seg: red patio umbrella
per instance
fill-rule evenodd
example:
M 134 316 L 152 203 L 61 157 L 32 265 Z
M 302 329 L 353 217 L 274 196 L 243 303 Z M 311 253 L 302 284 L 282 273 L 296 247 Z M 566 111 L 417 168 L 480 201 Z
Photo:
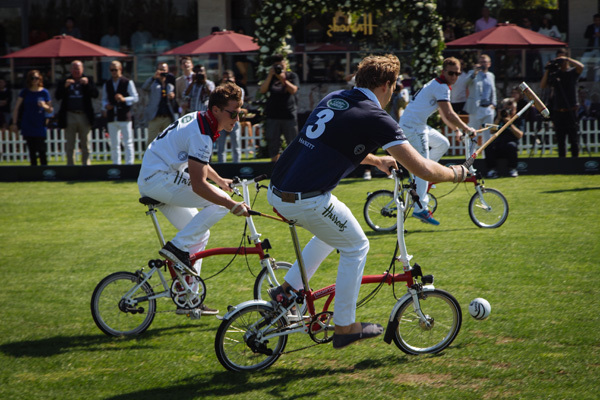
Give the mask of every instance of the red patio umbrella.
M 514 24 L 504 23 L 500 23 L 495 27 L 466 36 L 446 43 L 446 47 L 455 48 L 467 48 L 500 49 L 564 47 L 568 45 L 563 42 L 528 29 L 522 28 Z
M 66 35 L 59 35 L 45 41 L 1 57 L 4 58 L 73 58 L 96 57 L 128 57 L 127 54 L 116 51 L 88 42 Z
M 165 52 L 161 55 L 192 55 L 218 53 L 240 53 L 257 51 L 259 48 L 253 37 L 236 33 L 232 31 L 217 31 L 208 36 L 196 40 Z
M 55 71 L 54 58 L 76 58 L 99 57 L 120 57 L 118 58 L 128 57 L 127 54 L 116 51 L 88 42 L 66 35 L 59 35 L 45 41 L 17 51 L 1 57 L 11 59 L 11 80 L 15 82 L 14 66 L 13 59 L 30 58 L 51 58 L 51 73 L 53 82 L 55 78 Z M 94 67 L 94 76 L 96 71 Z

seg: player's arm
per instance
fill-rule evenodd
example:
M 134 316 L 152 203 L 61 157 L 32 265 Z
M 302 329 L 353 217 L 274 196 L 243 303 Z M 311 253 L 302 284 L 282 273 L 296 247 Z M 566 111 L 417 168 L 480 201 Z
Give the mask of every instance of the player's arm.
M 218 175 L 211 166 L 192 159 L 189 159 L 188 166 L 192 189 L 197 194 L 203 198 L 215 204 L 225 207 L 235 213 L 235 211 L 239 211 L 239 207 L 243 207 L 244 212 L 240 215 L 249 216 L 247 211 L 249 207 L 243 203 L 239 205 L 241 203 L 236 202 L 207 181 L 207 178 L 209 178 L 218 184 Z
M 467 169 L 462 165 L 454 165 L 450 167 L 443 166 L 437 162 L 424 158 L 407 142 L 386 148 L 392 157 L 399 162 L 412 173 L 425 180 L 431 182 L 458 182 L 463 181 L 467 176 Z
M 467 125 L 465 122 L 463 122 L 453 109 L 449 101 L 438 101 L 438 107 L 440 115 L 443 121 L 453 130 L 459 129 L 463 131 L 470 132 L 470 134 L 474 134 L 475 130 Z

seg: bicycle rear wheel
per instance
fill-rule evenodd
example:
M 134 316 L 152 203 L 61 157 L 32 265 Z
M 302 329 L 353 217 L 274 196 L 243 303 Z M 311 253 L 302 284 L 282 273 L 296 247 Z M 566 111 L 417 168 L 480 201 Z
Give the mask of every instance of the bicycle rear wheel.
M 156 305 L 156 300 L 147 298 L 155 294 L 150 285 L 146 282 L 126 298 L 124 296 L 138 284 L 139 280 L 138 276 L 129 272 L 118 272 L 107 276 L 96 286 L 91 299 L 91 311 L 94 321 L 100 330 L 110 336 L 128 336 L 141 334 L 149 327 L 155 317 Z
M 260 341 L 261 334 L 269 334 L 283 327 L 286 323 L 285 319 L 280 318 L 270 327 L 271 322 L 278 314 L 272 307 L 261 304 L 250 304 L 236 311 L 229 319 L 223 319 L 215 338 L 215 349 L 218 360 L 226 369 L 237 372 L 262 370 L 270 366 L 278 359 L 285 348 L 287 341 L 287 335 L 278 336 L 270 341 Z M 269 327 L 264 333 L 264 327 Z
M 398 323 L 393 338 L 396 345 L 405 353 L 415 355 L 429 353 L 437 353 L 449 346 L 456 337 L 460 329 L 462 321 L 462 313 L 458 301 L 446 291 L 435 289 L 428 291 L 423 291 L 419 296 L 419 303 L 421 311 L 426 318 L 427 322 L 422 321 L 415 311 L 412 297 L 408 297 L 400 306 L 394 317 Z
M 372 229 L 378 232 L 391 232 L 397 229 L 396 223 L 397 207 L 394 201 L 393 192 L 388 190 L 379 190 L 372 193 L 368 196 L 363 209 L 364 218 L 368 226 Z
M 469 216 L 476 225 L 482 228 L 496 228 L 502 225 L 506 220 L 508 216 L 509 210 L 508 202 L 502 193 L 496 189 L 486 188 L 482 188 L 482 192 L 481 196 L 477 191 L 471 198 L 469 204 Z

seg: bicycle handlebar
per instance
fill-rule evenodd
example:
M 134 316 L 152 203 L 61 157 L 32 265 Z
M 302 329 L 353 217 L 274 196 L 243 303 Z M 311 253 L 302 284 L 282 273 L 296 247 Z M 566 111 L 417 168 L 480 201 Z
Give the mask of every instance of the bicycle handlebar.
M 230 185 L 231 188 L 245 185 L 249 185 L 253 183 L 256 183 L 267 178 L 267 174 L 262 174 L 248 181 L 249 180 L 243 180 L 236 176 L 232 178 L 232 182 Z

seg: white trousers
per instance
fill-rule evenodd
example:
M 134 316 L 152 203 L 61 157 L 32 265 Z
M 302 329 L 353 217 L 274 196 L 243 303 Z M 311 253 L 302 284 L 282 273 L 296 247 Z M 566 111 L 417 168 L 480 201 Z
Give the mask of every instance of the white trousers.
M 228 212 L 227 208 L 214 204 L 195 193 L 190 184 L 189 174 L 182 172 L 171 173 L 159 172 L 146 181 L 138 181 L 139 191 L 142 196 L 148 196 L 163 203 L 158 208 L 178 231 L 176 235 L 171 241 L 176 247 L 192 254 L 205 249 L 210 235 L 210 228 L 224 217 Z M 202 259 L 195 263 L 195 268 L 200 275 Z M 197 208 L 202 208 L 199 212 Z
M 469 115 L 469 126 L 477 130 L 485 126 L 485 124 L 493 124 L 495 116 L 495 109 L 490 106 L 488 107 L 478 107 L 477 112 Z M 487 141 L 491 136 L 490 130 L 488 129 L 482 132 L 482 139 L 483 143 L 487 142 Z M 485 150 L 484 153 L 485 156 Z
M 443 135 L 432 127 L 427 125 L 424 130 L 403 129 L 405 135 L 410 143 L 423 157 L 438 162 L 447 151 L 450 144 L 448 139 Z M 429 182 L 415 176 L 416 190 L 422 207 L 418 207 L 417 203 L 414 206 L 414 212 L 420 212 L 427 209 L 429 201 L 429 197 L 427 193 L 428 183 Z
M 121 153 L 120 138 L 122 134 L 125 150 L 125 164 L 129 165 L 133 165 L 134 161 L 134 153 L 133 134 L 132 121 L 114 121 L 107 124 L 110 140 L 112 162 L 117 165 L 121 165 Z
M 314 236 L 304 248 L 302 253 L 308 280 L 312 277 L 322 262 L 334 249 L 338 249 L 340 253 L 336 283 L 336 289 L 334 323 L 341 326 L 351 325 L 356 320 L 356 306 L 369 247 L 369 242 L 360 225 L 347 206 L 330 193 L 293 203 L 285 203 L 269 189 L 268 194 L 268 201 L 281 215 L 290 220 L 295 220 L 301 226 L 311 232 Z M 297 261 L 286 275 L 285 280 L 296 290 L 303 288 L 300 270 Z

